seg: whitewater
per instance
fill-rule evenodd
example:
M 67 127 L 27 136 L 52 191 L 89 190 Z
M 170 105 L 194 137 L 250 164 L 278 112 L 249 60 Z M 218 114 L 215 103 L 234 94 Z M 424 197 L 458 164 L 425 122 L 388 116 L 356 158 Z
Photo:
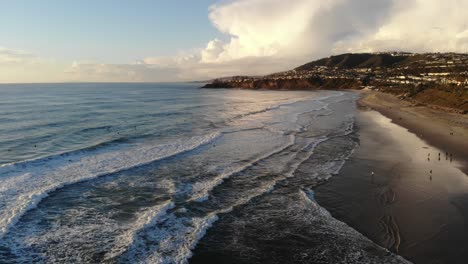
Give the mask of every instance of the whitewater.
M 347 242 L 334 249 L 342 252 L 350 240 L 355 242 L 352 254 L 374 244 L 355 231 L 332 217 L 313 200 L 313 189 L 338 173 L 357 145 L 354 123 L 356 93 L 336 91 L 258 91 L 198 89 L 198 84 L 58 84 L 0 85 L 0 121 L 0 259 L 1 263 L 179 263 L 210 261 L 218 246 L 235 254 L 250 251 L 252 245 L 236 236 L 246 237 L 241 226 L 245 223 L 268 219 L 272 222 L 290 222 L 324 233 L 314 223 L 318 221 L 327 227 L 327 233 L 346 238 Z M 250 233 L 259 244 L 278 235 L 259 226 L 257 230 Z M 236 243 L 224 237 L 235 227 Z M 281 219 L 271 208 L 286 210 Z M 401 263 L 401 259 L 389 255 L 389 262 Z

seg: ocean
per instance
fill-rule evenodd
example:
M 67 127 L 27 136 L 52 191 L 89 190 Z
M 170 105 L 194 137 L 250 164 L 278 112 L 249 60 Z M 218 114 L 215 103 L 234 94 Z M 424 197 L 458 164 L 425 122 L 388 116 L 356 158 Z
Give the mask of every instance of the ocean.
M 381 260 L 398 263 L 402 260 L 379 247 L 343 223 L 335 219 L 314 200 L 314 188 L 336 174 L 359 143 L 354 124 L 356 93 L 341 91 L 255 91 L 216 89 L 198 89 L 199 84 L 182 83 L 162 84 L 2 84 L 0 89 L 0 263 L 226 263 L 297 262 L 333 263 L 337 258 L 359 263 Z

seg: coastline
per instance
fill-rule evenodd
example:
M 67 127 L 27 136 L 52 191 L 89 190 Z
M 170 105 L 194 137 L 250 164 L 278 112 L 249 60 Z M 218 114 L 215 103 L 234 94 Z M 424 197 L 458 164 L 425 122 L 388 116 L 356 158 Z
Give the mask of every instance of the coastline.
M 468 244 L 468 186 L 466 157 L 468 132 L 467 117 L 461 115 L 439 112 L 425 107 L 415 106 L 387 94 L 372 92 L 362 92 L 363 96 L 358 103 L 360 107 L 356 120 L 357 132 L 360 144 L 338 174 L 316 189 L 316 196 L 318 203 L 330 212 L 336 218 L 346 223 L 378 244 L 391 250 L 416 263 L 465 263 L 468 256 L 463 250 Z M 440 160 L 437 153 L 441 153 Z
M 403 127 L 423 140 L 445 152 L 452 153 L 453 159 L 458 161 L 461 165 L 460 169 L 466 174 L 468 174 L 468 115 L 458 114 L 450 112 L 444 112 L 440 109 L 437 110 L 429 107 L 417 105 L 410 102 L 401 100 L 390 94 L 380 92 L 368 91 L 358 91 L 362 94 L 362 98 L 358 102 L 358 106 L 362 108 L 375 110 L 390 119 L 396 124 Z
M 342 164 L 355 147 L 355 137 L 351 134 L 353 121 L 349 118 L 344 124 L 339 117 L 356 110 L 356 94 L 347 93 L 350 100 L 332 100 L 326 112 L 316 113 L 315 117 L 304 131 L 303 138 L 325 134 L 332 135 L 326 140 L 318 140 L 308 152 L 293 150 L 288 153 L 300 158 L 305 153 L 311 154 L 302 158 L 300 162 L 287 168 L 293 168 L 293 174 L 288 171 L 289 177 L 283 178 L 267 188 L 265 192 L 246 203 L 235 206 L 229 211 L 218 214 L 218 219 L 206 233 L 193 250 L 189 263 L 409 263 L 406 259 L 396 255 L 371 241 L 359 232 L 333 217 L 316 201 L 314 192 L 317 185 L 324 183 L 341 168 Z M 256 176 L 267 172 L 279 161 L 269 156 L 268 160 L 255 161 L 255 166 L 242 174 L 255 175 L 252 184 L 261 183 L 263 177 Z M 224 185 L 233 186 L 244 177 L 240 174 L 226 180 Z M 279 152 L 275 154 L 279 158 L 287 157 L 288 152 Z M 212 194 L 224 193 L 227 189 L 219 189 Z M 338 123 L 341 130 L 331 129 Z M 236 194 L 247 187 L 243 184 Z M 303 121 L 309 117 L 305 115 Z

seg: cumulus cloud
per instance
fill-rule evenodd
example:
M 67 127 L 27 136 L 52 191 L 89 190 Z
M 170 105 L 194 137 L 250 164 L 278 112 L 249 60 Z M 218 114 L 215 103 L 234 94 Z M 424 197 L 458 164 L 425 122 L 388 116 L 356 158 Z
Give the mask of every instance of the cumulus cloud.
M 465 14 L 468 9 L 468 1 L 462 0 L 385 0 L 296 0 L 292 1 L 274 0 L 238 0 L 220 3 L 211 7 L 209 16 L 214 25 L 222 32 L 230 36 L 230 40 L 225 43 L 215 42 L 206 49 L 212 50 L 215 43 L 217 56 L 210 55 L 205 61 L 216 62 L 242 58 L 271 56 L 288 58 L 306 56 L 306 60 L 341 52 L 402 50 L 417 52 L 450 51 L 467 52 L 468 21 Z
M 336 43 L 335 47 L 337 52 L 345 50 L 351 51 L 370 50 L 368 51 L 402 50 L 416 52 L 468 52 L 468 21 L 466 13 L 468 9 L 468 1 L 460 0 L 447 0 L 443 1 L 431 0 L 414 0 L 408 1 L 398 0 L 394 0 L 389 11 L 389 15 L 387 19 L 377 26 L 377 30 L 354 40 L 350 41 L 343 40 Z
M 468 8 L 468 0 L 447 0 L 443 2 L 436 0 L 297 0 L 290 1 L 278 0 L 230 0 L 209 7 L 209 17 L 215 27 L 222 33 L 228 36 L 227 41 L 213 39 L 200 51 L 193 54 L 190 61 L 184 61 L 179 65 L 172 63 L 172 67 L 179 67 L 178 77 L 183 79 L 208 77 L 241 74 L 259 74 L 290 69 L 303 63 L 326 56 L 346 52 L 404 51 L 417 52 L 468 52 L 468 23 L 465 12 Z
M 201 51 L 201 62 L 217 62 L 221 54 L 224 50 L 223 44 L 220 40 L 216 39 L 215 39 L 209 42 L 208 43 L 205 49 Z
M 468 20 L 466 16 L 468 1 L 463 0 L 307 0 L 224 0 L 210 7 L 207 14 L 214 27 L 219 30 L 220 37 L 207 41 L 206 45 L 174 56 L 142 58 L 135 62 L 124 64 L 104 64 L 100 62 L 76 62 L 62 68 L 59 74 L 63 80 L 89 81 L 157 81 L 202 80 L 221 76 L 242 75 L 246 74 L 257 75 L 290 69 L 303 63 L 329 55 L 346 52 L 378 51 L 443 52 L 447 51 L 460 52 L 468 52 Z M 19 65 L 37 63 L 38 59 L 33 55 L 25 52 L 8 50 L 0 48 L 0 65 L 13 64 Z
M 373 30 L 381 17 L 385 15 L 391 2 L 390 0 L 377 1 L 373 0 L 330 0 L 326 1 L 316 0 L 296 0 L 292 1 L 274 0 L 239 0 L 211 6 L 209 16 L 214 25 L 222 32 L 230 36 L 229 42 L 222 45 L 223 49 L 213 61 L 227 61 L 247 57 L 281 56 L 286 57 L 318 55 L 326 54 L 335 41 L 339 39 L 356 36 Z

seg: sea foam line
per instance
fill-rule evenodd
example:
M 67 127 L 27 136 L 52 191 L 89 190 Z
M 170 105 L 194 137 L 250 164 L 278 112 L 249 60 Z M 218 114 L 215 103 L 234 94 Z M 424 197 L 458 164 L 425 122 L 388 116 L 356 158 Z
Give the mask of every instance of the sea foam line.
M 160 225 L 147 228 L 145 237 L 151 237 L 158 245 L 149 250 L 145 249 L 143 239 L 135 240 L 135 242 L 130 248 L 122 257 L 125 261 L 129 261 L 137 263 L 187 263 L 193 254 L 192 251 L 203 237 L 214 222 L 218 220 L 218 215 L 230 212 L 236 207 L 247 203 L 253 199 L 271 191 L 275 184 L 284 178 L 275 181 L 267 186 L 262 188 L 257 192 L 225 208 L 219 209 L 202 218 L 195 218 L 189 219 L 185 217 L 178 217 L 173 213 L 163 216 L 167 219 L 162 220 Z M 290 134 L 290 143 L 275 150 L 259 158 L 245 166 L 240 167 L 231 173 L 221 174 L 221 176 L 214 180 L 208 189 L 204 189 L 202 193 L 193 197 L 191 200 L 202 201 L 207 199 L 209 190 L 222 183 L 225 178 L 220 178 L 224 176 L 228 177 L 249 167 L 258 162 L 282 151 L 294 144 L 295 137 Z M 308 148 L 312 149 L 307 156 L 299 161 L 300 164 L 312 155 L 313 149 L 320 143 L 327 139 L 325 138 L 320 138 L 315 141 L 308 144 L 300 150 L 302 151 Z M 140 229 L 139 233 L 145 231 Z M 184 210 L 184 214 L 188 213 Z
M 109 260 L 119 256 L 129 248 L 138 238 L 138 233 L 145 229 L 155 225 L 165 216 L 167 215 L 168 210 L 173 209 L 176 205 L 171 201 L 167 201 L 162 204 L 152 207 L 141 213 L 137 217 L 132 226 L 133 227 L 123 234 L 119 235 L 116 239 L 116 241 L 119 241 L 119 245 L 113 248 L 110 252 L 106 253 L 105 258 L 107 260 Z
M 234 168 L 229 168 L 223 171 L 219 176 L 214 179 L 207 182 L 200 182 L 193 185 L 191 189 L 195 190 L 195 194 L 189 199 L 197 202 L 202 202 L 208 199 L 209 193 L 211 191 L 217 186 L 223 183 L 227 179 L 233 175 L 247 169 L 256 163 L 269 157 L 280 152 L 293 145 L 294 145 L 295 135 L 289 135 L 289 141 L 286 145 L 272 151 L 252 161 L 245 165 Z M 321 102 L 323 105 L 317 108 L 303 112 L 297 113 L 295 116 L 296 123 L 299 115 L 316 111 L 324 109 L 328 109 L 328 103 Z M 343 93 L 342 93 L 332 95 L 314 99 L 318 101 L 326 99 L 343 95 Z M 276 107 L 278 107 L 308 100 L 295 100 L 295 101 L 282 104 Z M 315 142 L 313 148 L 320 143 L 328 139 L 329 138 L 320 138 L 319 141 Z M 307 159 L 309 158 L 312 153 L 304 160 L 300 162 L 301 164 Z M 296 167 L 291 174 L 297 169 Z M 311 147 L 309 145 L 304 148 Z M 300 164 L 296 165 L 299 166 Z
M 234 208 L 248 203 L 253 199 L 273 190 L 277 182 L 293 176 L 298 167 L 312 155 L 317 145 L 327 140 L 327 137 L 321 137 L 303 147 L 295 156 L 300 152 L 310 148 L 306 155 L 291 167 L 285 178 L 278 179 L 264 187 L 254 194 L 250 195 L 239 201 L 225 208 L 219 209 L 202 218 L 195 218 L 189 219 L 185 217 L 177 217 L 173 212 L 169 215 L 164 215 L 158 226 L 150 225 L 145 228 L 147 233 L 145 237 L 150 237 L 158 245 L 153 248 L 147 249 L 144 245 L 143 239 L 136 239 L 129 249 L 122 257 L 125 261 L 130 261 L 136 263 L 187 263 L 193 254 L 192 251 L 204 236 L 209 228 L 218 220 L 218 215 L 231 212 Z M 244 167 L 240 168 L 240 171 L 251 166 L 257 162 L 270 156 L 280 152 L 290 146 L 289 144 L 257 159 Z M 219 184 L 221 184 L 223 179 L 219 179 L 222 181 L 212 181 Z M 208 196 L 201 196 L 200 199 L 206 199 Z M 294 143 L 294 135 L 290 138 Z M 143 228 L 139 233 L 145 231 Z M 205 188 L 205 192 L 210 191 Z M 225 174 L 227 176 L 233 174 Z
M 127 251 L 119 257 L 119 262 L 140 263 L 156 263 L 160 264 L 179 263 L 187 263 L 188 259 L 193 255 L 192 251 L 198 243 L 204 236 L 209 228 L 219 219 L 216 213 L 210 213 L 203 217 L 195 217 L 191 218 L 182 216 L 177 216 L 173 213 L 164 216 L 161 220 L 138 231 L 135 238 L 134 243 L 130 245 Z
M 291 170 L 287 173 L 285 178 L 275 180 L 270 184 L 263 188 L 258 193 L 251 195 L 247 197 L 241 201 L 221 210 L 217 210 L 215 214 L 211 215 L 210 218 L 204 219 L 210 223 L 204 226 L 201 231 L 197 233 L 196 239 L 192 241 L 191 246 L 185 252 L 185 254 L 177 256 L 175 263 L 187 263 L 192 256 L 192 251 L 201 239 L 205 234 L 207 230 L 211 227 L 214 222 L 218 220 L 218 216 L 217 215 L 231 212 L 235 207 L 240 206 L 246 204 L 255 198 L 270 192 L 274 190 L 275 186 L 278 182 L 283 180 L 294 176 L 294 173 L 301 164 L 305 161 L 309 159 L 314 152 L 316 146 L 329 139 L 326 137 L 321 137 L 315 141 L 308 144 L 299 151 L 303 151 L 308 148 L 312 148 L 311 149 L 304 158 L 301 159 L 291 167 Z M 277 153 L 279 153 L 285 149 L 290 146 L 286 146 L 279 149 L 275 152 L 266 157 L 262 158 L 264 159 Z M 256 161 L 251 163 L 248 168 L 257 162 L 263 160 L 260 158 Z M 156 263 L 170 263 L 166 261 L 161 262 Z M 299 153 L 298 151 L 295 156 Z
M 279 103 L 270 105 L 262 109 L 250 112 L 249 112 L 235 116 L 228 119 L 227 122 L 231 122 L 236 119 L 247 117 L 249 116 L 267 112 L 272 110 L 276 110 L 281 108 L 282 107 L 295 104 L 297 103 L 309 101 L 314 101 L 319 102 L 323 104 L 328 104 L 320 101 L 335 97 L 339 97 L 345 94 L 341 92 L 337 92 L 327 96 L 322 96 L 315 98 L 313 96 L 300 99 L 289 100 L 289 101 Z M 314 110 L 318 110 L 320 109 L 316 109 Z
M 247 164 L 234 168 L 229 168 L 224 170 L 221 174 L 214 179 L 207 182 L 198 182 L 193 185 L 191 189 L 195 192 L 189 200 L 198 202 L 202 202 L 208 199 L 209 193 L 211 191 L 217 186 L 223 183 L 227 179 L 231 177 L 231 176 L 235 174 L 243 171 L 254 165 L 256 163 L 269 157 L 273 155 L 281 152 L 293 145 L 294 145 L 295 137 L 294 135 L 289 135 L 289 139 L 288 143 L 278 148 L 271 151 L 264 155 L 253 160 Z
M 64 158 L 57 158 L 40 162 L 26 163 L 8 166 L 9 170 L 4 166 L 0 178 L 0 238 L 4 236 L 8 229 L 16 223 L 25 212 L 32 209 L 51 192 L 68 185 L 143 165 L 189 151 L 214 141 L 222 135 L 217 132 L 204 136 L 193 137 L 185 141 L 181 140 L 166 145 L 140 146 L 125 150 L 100 153 L 93 155 L 82 153 Z
M 222 214 L 230 212 L 236 207 L 247 203 L 253 199 L 273 190 L 276 183 L 287 178 L 292 177 L 300 165 L 312 156 L 317 145 L 329 139 L 328 137 L 320 137 L 315 141 L 308 144 L 299 151 L 303 151 L 308 148 L 311 148 L 305 156 L 292 166 L 289 171 L 285 174 L 285 178 L 275 180 L 273 183 L 261 189 L 258 193 L 251 195 L 245 199 L 228 207 L 216 211 L 202 218 L 191 219 L 191 224 L 193 228 L 187 227 L 186 223 L 189 219 L 179 218 L 172 214 L 166 221 L 170 223 L 166 226 L 151 229 L 151 237 L 161 244 L 149 252 L 141 252 L 141 247 L 133 245 L 133 251 L 123 258 L 138 263 L 187 263 L 193 254 L 192 251 L 203 237 L 208 229 L 218 220 L 218 214 Z M 289 143 L 258 158 L 246 165 L 233 169 L 226 170 L 213 180 L 198 186 L 208 186 L 192 196 L 191 200 L 201 202 L 207 199 L 210 191 L 231 176 L 248 168 L 258 162 L 284 150 L 294 144 L 295 139 L 295 135 L 289 135 L 291 139 Z M 168 256 L 162 252 L 170 252 Z M 321 211 L 326 214 L 326 210 Z
M 256 197 L 260 196 L 273 190 L 276 183 L 285 178 L 276 180 L 271 184 L 259 192 L 244 199 L 240 202 L 214 212 L 203 218 L 199 218 L 191 219 L 192 228 L 185 225 L 180 223 L 187 222 L 173 215 L 166 220 L 170 223 L 168 227 L 151 228 L 152 237 L 156 239 L 161 245 L 157 247 L 151 252 L 139 252 L 137 245 L 133 244 L 133 250 L 126 258 L 138 263 L 187 263 L 193 254 L 192 251 L 214 222 L 218 220 L 218 214 L 228 213 L 234 209 L 234 207 L 247 203 Z M 204 183 L 196 184 L 193 189 L 202 189 L 191 197 L 192 201 L 202 202 L 208 199 L 209 193 L 213 189 L 224 182 L 227 178 L 252 166 L 256 163 L 273 155 L 283 151 L 294 144 L 295 139 L 295 135 L 289 135 L 289 143 L 270 152 L 252 161 L 245 165 L 232 169 L 227 169 L 213 180 Z M 317 145 L 329 139 L 328 137 L 321 137 L 303 147 L 295 156 L 306 149 L 310 148 L 306 155 L 293 165 L 291 167 L 289 171 L 285 174 L 286 178 L 292 177 L 300 165 L 312 156 Z M 166 256 L 163 252 L 172 252 Z M 183 233 L 186 235 L 179 236 Z

